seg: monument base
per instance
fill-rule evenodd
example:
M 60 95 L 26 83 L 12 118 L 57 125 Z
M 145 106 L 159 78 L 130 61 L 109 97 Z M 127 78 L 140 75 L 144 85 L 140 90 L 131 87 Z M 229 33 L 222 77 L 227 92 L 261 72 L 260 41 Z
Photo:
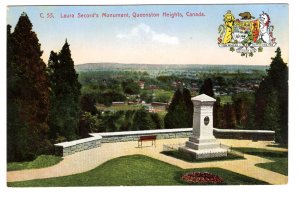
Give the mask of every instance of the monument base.
M 225 149 L 220 148 L 210 149 L 196 150 L 185 147 L 180 147 L 179 150 L 181 153 L 192 157 L 192 158 L 197 160 L 198 159 L 212 158 L 221 157 L 226 157 L 227 155 L 227 150 Z
M 186 146 L 184 147 L 180 147 L 178 151 L 182 153 L 190 156 L 194 159 L 214 158 L 217 157 L 226 157 L 227 155 L 227 149 L 222 148 L 220 144 L 216 141 L 216 139 L 212 137 L 213 138 L 201 139 L 194 136 L 193 136 L 188 139 L 190 140 L 186 142 Z

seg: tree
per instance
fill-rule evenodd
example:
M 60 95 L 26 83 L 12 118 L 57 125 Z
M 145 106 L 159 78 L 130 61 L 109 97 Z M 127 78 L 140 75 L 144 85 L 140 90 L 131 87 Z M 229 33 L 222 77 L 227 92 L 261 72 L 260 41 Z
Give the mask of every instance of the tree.
M 221 104 L 220 99 L 218 96 L 215 103 L 214 102 L 213 111 L 213 126 L 217 128 L 222 128 L 221 124 L 222 118 L 222 108 Z
M 8 161 L 17 161 L 34 159 L 37 155 L 51 151 L 52 146 L 47 138 L 49 129 L 47 125 L 49 104 L 49 96 L 48 81 L 46 73 L 46 66 L 41 58 L 42 52 L 40 48 L 40 44 L 36 34 L 32 29 L 32 25 L 26 13 L 22 13 L 16 25 L 13 33 L 11 33 L 11 26 L 8 24 L 7 31 L 7 115 L 7 131 Z
M 276 142 L 284 144 L 288 144 L 288 69 L 287 65 L 283 60 L 281 56 L 281 51 L 278 47 L 276 51 L 276 55 L 273 59 L 268 70 L 268 74 L 264 80 L 260 84 L 259 88 L 256 93 L 255 103 L 256 107 L 255 118 L 257 123 L 257 127 L 261 129 L 268 129 L 277 128 L 276 133 Z M 279 127 L 276 126 L 274 127 L 264 120 L 275 120 L 278 119 Z
M 84 137 L 88 137 L 89 135 L 89 133 L 94 133 L 98 132 L 102 125 L 102 120 L 95 115 L 93 115 L 89 112 L 85 112 L 81 115 L 80 120 L 80 127 L 79 131 L 80 136 Z
M 135 94 L 139 94 L 140 88 L 140 87 L 137 82 L 134 82 L 134 81 L 130 79 L 130 80 L 123 81 L 122 83 L 122 87 L 125 94 L 129 94 L 131 95 Z
M 211 97 L 214 97 L 213 84 L 211 79 L 210 78 L 206 78 L 204 82 L 200 89 L 200 94 L 205 94 Z
M 253 115 L 250 114 L 253 114 L 254 100 L 254 95 L 250 93 L 239 93 L 241 94 L 237 94 L 232 97 L 233 103 L 235 109 L 237 125 L 238 128 L 249 129 L 253 129 L 253 122 L 254 124 Z
M 51 138 L 55 140 L 58 136 L 65 138 L 67 140 L 73 140 L 78 137 L 79 115 L 79 104 L 80 90 L 81 86 L 78 80 L 78 75 L 74 68 L 74 63 L 71 56 L 71 53 L 67 39 L 61 50 L 58 54 L 52 51 L 51 52 L 48 63 L 51 93 L 50 101 L 51 99 L 50 111 L 49 124 L 51 132 Z
M 183 88 L 183 98 L 187 111 L 187 117 L 188 123 L 188 127 L 192 127 L 193 123 L 193 117 L 194 107 L 193 103 L 191 99 L 191 95 L 189 90 L 185 88 Z
M 226 125 L 223 127 L 226 129 L 231 129 L 236 128 L 236 116 L 234 108 L 231 104 L 226 104 L 224 107 L 224 118 L 226 121 Z
M 127 110 L 125 113 L 124 121 L 120 128 L 121 131 L 125 131 L 132 130 L 133 118 L 134 118 L 135 110 Z
M 272 130 L 277 131 L 275 134 L 275 138 L 279 141 L 280 141 L 284 140 L 280 138 L 285 137 L 279 132 L 281 128 L 280 127 L 280 112 L 278 104 L 278 98 L 277 91 L 275 91 L 273 90 L 268 96 L 268 102 L 266 105 L 265 111 L 263 119 L 264 125 L 264 127 L 269 129 Z
M 154 121 L 152 119 L 149 113 L 143 108 L 138 110 L 137 110 L 133 119 L 133 123 L 132 128 L 134 130 L 147 130 L 156 129 L 156 125 Z
M 96 100 L 92 94 L 84 94 L 86 95 L 82 95 L 80 100 L 81 110 L 85 112 L 89 112 L 93 115 L 95 115 L 97 112 L 96 104 Z
M 168 109 L 168 113 L 166 115 L 164 120 L 165 124 L 165 128 L 187 128 L 192 126 L 193 120 L 193 106 L 190 95 L 189 90 L 185 89 L 181 90 L 177 89 L 174 94 L 170 105 Z
M 154 113 L 149 114 L 151 115 L 152 120 L 155 124 L 155 129 L 163 129 L 164 127 L 164 123 L 163 119 L 158 115 L 160 114 Z
M 281 56 L 281 51 L 279 47 L 275 52 L 276 52 L 276 56 L 273 58 L 268 71 L 268 76 L 269 76 L 274 88 L 277 92 L 278 96 L 278 100 L 280 117 L 279 119 L 280 125 L 279 134 L 280 132 L 280 137 L 277 141 L 281 143 L 286 144 L 288 143 L 288 69 L 287 65 L 283 60 Z

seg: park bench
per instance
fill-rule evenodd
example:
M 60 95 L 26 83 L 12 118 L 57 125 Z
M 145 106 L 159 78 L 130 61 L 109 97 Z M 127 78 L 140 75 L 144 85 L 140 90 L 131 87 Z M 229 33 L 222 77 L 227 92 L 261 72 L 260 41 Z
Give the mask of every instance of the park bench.
M 156 135 L 149 135 L 145 136 L 140 136 L 138 140 L 138 147 L 142 147 L 142 142 L 145 141 L 152 141 L 152 147 L 154 145 L 156 148 Z

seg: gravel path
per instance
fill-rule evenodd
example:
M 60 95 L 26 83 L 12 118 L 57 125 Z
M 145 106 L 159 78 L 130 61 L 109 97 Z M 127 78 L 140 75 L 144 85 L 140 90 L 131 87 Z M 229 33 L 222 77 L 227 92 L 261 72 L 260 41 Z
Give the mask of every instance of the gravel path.
M 149 145 L 142 148 L 137 148 L 137 142 L 104 143 L 101 147 L 84 151 L 65 157 L 64 160 L 56 165 L 50 167 L 39 169 L 35 169 L 16 171 L 11 171 L 7 172 L 7 181 L 9 182 L 29 180 L 63 176 L 75 174 L 88 171 L 98 166 L 107 161 L 117 157 L 136 154 L 142 154 L 177 166 L 184 169 L 193 168 L 216 167 L 222 168 L 267 182 L 271 184 L 287 184 L 288 177 L 262 168 L 256 167 L 254 164 L 270 162 L 272 161 L 259 157 L 245 154 L 245 160 L 234 160 L 210 162 L 198 163 L 190 163 L 167 156 L 160 153 L 163 149 L 163 144 L 170 144 L 183 143 L 188 139 L 184 138 L 178 139 L 171 139 L 157 140 L 156 147 L 151 147 L 151 141 Z M 217 140 L 226 145 L 231 145 L 234 147 L 248 147 L 263 148 L 273 150 L 287 151 L 285 148 L 267 147 L 270 142 L 255 142 L 248 140 Z M 145 145 L 147 145 L 146 141 Z

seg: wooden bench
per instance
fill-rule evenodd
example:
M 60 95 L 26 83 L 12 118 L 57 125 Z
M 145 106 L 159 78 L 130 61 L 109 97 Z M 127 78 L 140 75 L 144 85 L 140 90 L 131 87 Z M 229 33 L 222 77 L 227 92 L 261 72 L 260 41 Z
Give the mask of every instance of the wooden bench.
M 152 141 L 152 147 L 154 145 L 156 148 L 156 135 L 149 135 L 145 136 L 140 136 L 138 140 L 138 147 L 142 147 L 142 142 L 145 141 Z

